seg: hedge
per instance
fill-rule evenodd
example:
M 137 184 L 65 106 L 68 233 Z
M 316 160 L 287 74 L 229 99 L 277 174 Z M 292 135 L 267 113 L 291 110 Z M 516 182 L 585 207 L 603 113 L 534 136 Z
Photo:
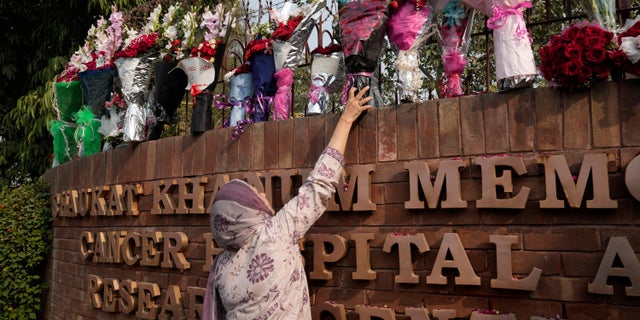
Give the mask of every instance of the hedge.
M 36 319 L 41 312 L 46 285 L 43 280 L 47 260 L 51 244 L 52 235 L 50 210 L 48 200 L 48 187 L 42 180 L 15 188 L 4 186 L 0 188 L 0 269 L 2 273 L 2 280 L 0 284 L 0 319 Z

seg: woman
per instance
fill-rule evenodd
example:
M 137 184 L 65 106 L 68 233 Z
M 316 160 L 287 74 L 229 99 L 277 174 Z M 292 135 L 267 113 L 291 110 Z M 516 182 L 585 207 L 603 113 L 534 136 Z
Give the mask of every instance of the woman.
M 363 98 L 370 87 L 366 87 L 355 96 L 355 88 L 351 88 L 346 105 L 329 142 L 306 181 L 299 189 L 299 194 L 275 213 L 265 196 L 243 181 L 235 179 L 224 186 L 217 192 L 212 208 L 211 227 L 217 246 L 225 250 L 217 256 L 209 275 L 203 310 L 203 319 L 209 320 L 216 319 L 311 319 L 309 296 L 306 276 L 300 253 L 299 242 L 312 225 L 325 211 L 329 198 L 333 195 L 344 165 L 344 154 L 349 133 L 354 121 L 371 106 L 366 104 L 373 98 Z

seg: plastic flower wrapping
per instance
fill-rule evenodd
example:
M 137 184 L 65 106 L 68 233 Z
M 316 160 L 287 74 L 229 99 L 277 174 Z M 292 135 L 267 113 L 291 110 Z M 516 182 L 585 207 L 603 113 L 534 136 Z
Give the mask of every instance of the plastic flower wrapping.
M 625 72 L 638 76 L 640 76 L 640 16 L 633 19 L 627 20 L 625 24 L 619 31 L 617 39 L 619 47 L 624 53 L 626 57 L 617 56 L 616 58 L 623 61 L 614 61 L 615 64 L 620 64 Z
M 388 29 L 388 39 L 398 48 L 398 53 L 395 65 L 397 71 L 401 100 L 407 102 L 413 102 L 418 100 L 418 92 L 422 86 L 423 74 L 419 67 L 420 63 L 419 58 L 419 47 L 428 39 L 430 35 L 429 31 L 431 18 L 432 6 L 424 0 L 395 0 L 390 3 L 391 11 Z
M 612 32 L 615 32 L 617 28 L 616 17 L 616 0 L 578 0 L 579 5 L 581 6 L 591 21 L 596 21 L 605 29 Z
M 292 99 L 293 72 L 297 65 L 303 62 L 305 45 L 309 36 L 317 22 L 318 13 L 326 6 L 326 0 L 318 0 L 309 6 L 302 7 L 299 13 L 293 14 L 286 18 L 291 3 L 286 3 L 282 12 L 277 12 L 271 9 L 271 16 L 277 22 L 278 26 L 271 36 L 276 71 L 274 75 L 276 80 L 277 88 L 274 99 L 274 108 L 273 119 L 278 120 L 287 119 L 291 113 Z
M 270 40 L 263 38 L 259 34 L 258 38 L 251 41 L 246 45 L 244 57 L 245 61 L 249 61 L 251 68 L 252 79 L 254 95 L 254 102 L 252 118 L 252 122 L 263 122 L 269 120 L 270 109 L 276 90 L 275 71 L 275 64 Z
M 438 38 L 441 43 L 443 51 L 443 60 L 444 78 L 442 79 L 441 92 L 442 96 L 446 98 L 454 97 L 463 95 L 461 76 L 467 64 L 467 57 L 470 41 L 471 31 L 475 14 L 475 10 L 471 7 L 466 5 L 459 0 L 449 0 L 444 6 L 437 20 L 437 30 Z
M 235 127 L 249 121 L 245 120 L 247 114 L 251 115 L 253 111 L 251 99 L 254 93 L 253 89 L 254 89 L 252 80 L 251 69 L 248 64 L 244 64 L 240 67 L 236 68 L 225 74 L 224 81 L 229 87 L 229 96 L 220 95 L 216 101 L 216 107 L 220 109 L 231 107 L 231 109 L 228 126 Z
M 336 90 L 340 80 L 339 72 L 344 69 L 344 63 L 342 50 L 339 44 L 333 44 L 326 47 L 320 47 L 311 52 L 313 58 L 311 68 L 311 83 L 308 95 L 309 101 L 307 108 L 307 115 L 317 115 L 331 112 L 329 105 L 330 95 L 331 91 Z
M 197 46 L 191 49 L 190 57 L 182 60 L 178 63 L 178 67 L 184 71 L 187 75 L 188 81 L 187 85 L 193 98 L 193 107 L 191 121 L 191 134 L 200 134 L 212 128 L 213 87 L 212 86 L 216 79 L 217 74 L 220 69 L 225 48 L 226 41 L 228 37 L 228 30 L 232 26 L 233 8 L 227 12 L 222 4 L 218 4 L 215 8 L 213 13 L 208 7 L 205 8 L 200 25 L 200 33 L 204 34 L 202 40 L 196 40 Z
M 381 107 L 382 101 L 378 88 L 376 77 L 372 76 L 377 67 L 388 24 L 388 3 L 384 0 L 354 0 L 345 3 L 339 11 L 339 25 L 342 32 L 342 46 L 345 59 L 346 78 L 341 101 L 346 104 L 348 89 L 354 86 L 359 90 L 367 86 L 371 88 L 368 94 L 374 98 L 370 104 L 375 107 Z
M 540 49 L 541 65 L 541 71 L 545 79 L 553 85 L 573 90 L 588 88 L 596 82 L 608 79 L 612 70 L 620 67 L 624 61 L 624 52 L 618 49 L 612 32 L 603 29 L 599 23 L 587 21 L 567 27 L 560 35 L 554 35 L 546 45 Z
M 101 144 L 102 136 L 99 131 L 101 123 L 95 116 L 91 110 L 85 106 L 78 111 L 75 115 L 77 126 L 74 135 L 77 147 L 78 147 L 78 156 L 81 157 L 92 155 L 101 151 Z
M 499 91 L 506 91 L 512 89 L 531 86 L 536 78 L 537 74 L 533 52 L 531 46 L 532 40 L 527 29 L 523 14 L 524 10 L 532 7 L 531 0 L 463 0 L 469 5 L 488 16 L 487 27 L 493 30 L 496 73 L 496 78 Z

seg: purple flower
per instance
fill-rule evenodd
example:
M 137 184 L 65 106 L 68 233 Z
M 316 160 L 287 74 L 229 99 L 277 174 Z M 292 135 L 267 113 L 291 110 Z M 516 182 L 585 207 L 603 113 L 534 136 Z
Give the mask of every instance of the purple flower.
M 247 275 L 250 282 L 254 284 L 264 280 L 264 279 L 268 277 L 270 273 L 274 271 L 274 265 L 273 267 L 274 260 L 265 254 L 263 253 L 252 259 L 247 271 Z
M 226 232 L 231 222 L 225 217 L 221 215 L 215 215 L 213 219 L 213 227 L 215 231 L 222 232 Z

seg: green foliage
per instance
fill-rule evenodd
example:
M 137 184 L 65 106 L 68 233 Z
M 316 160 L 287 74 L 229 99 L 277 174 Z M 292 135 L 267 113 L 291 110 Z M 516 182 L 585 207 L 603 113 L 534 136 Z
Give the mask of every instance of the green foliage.
M 51 226 L 51 220 L 47 194 L 48 186 L 40 180 L 34 183 L 23 185 L 17 188 L 0 187 L 0 269 L 3 275 L 0 285 L 0 318 L 8 320 L 19 319 L 37 319 L 41 309 L 46 285 L 43 280 L 44 270 L 52 239 Z

